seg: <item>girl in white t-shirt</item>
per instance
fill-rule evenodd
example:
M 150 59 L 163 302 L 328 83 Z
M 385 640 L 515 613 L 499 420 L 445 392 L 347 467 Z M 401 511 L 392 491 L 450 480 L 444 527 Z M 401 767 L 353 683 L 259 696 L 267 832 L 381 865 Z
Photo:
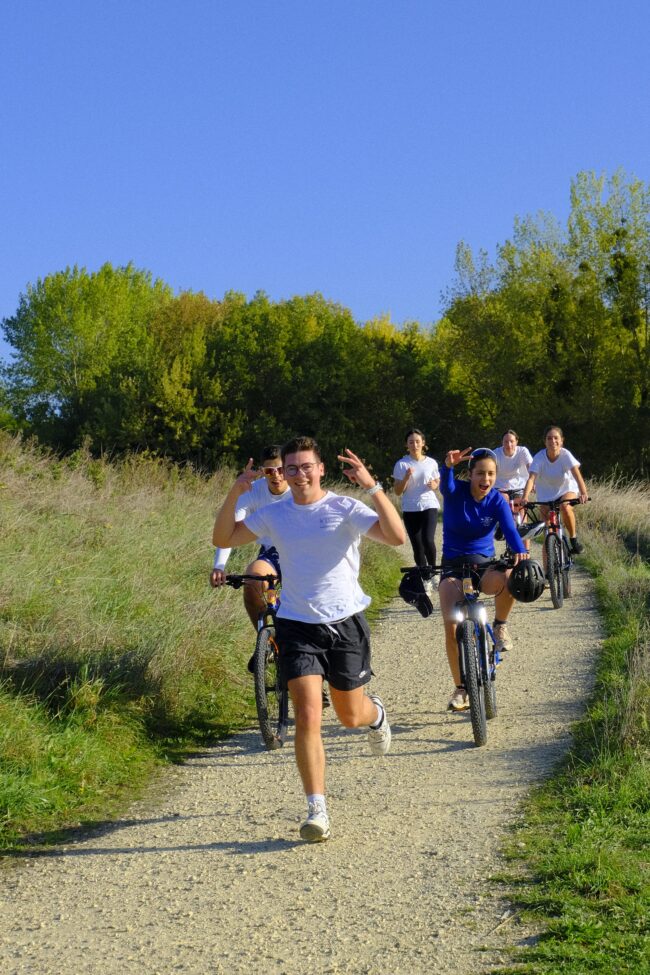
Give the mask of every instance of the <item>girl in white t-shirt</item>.
M 506 495 L 510 492 L 519 492 L 519 496 L 522 496 L 528 477 L 528 469 L 533 457 L 527 447 L 519 445 L 519 438 L 514 430 L 507 430 L 502 439 L 502 446 L 496 448 L 494 452 L 497 458 L 497 477 L 494 487 Z
M 435 492 L 439 484 L 439 470 L 437 462 L 425 454 L 426 448 L 424 435 L 420 429 L 412 429 L 407 433 L 406 440 L 407 454 L 395 463 L 393 472 L 395 492 L 401 499 L 404 524 L 412 546 L 416 566 L 436 565 L 435 533 L 440 505 Z
M 580 471 L 580 462 L 563 445 L 564 441 L 562 429 L 557 426 L 551 426 L 546 429 L 544 436 L 546 447 L 535 455 L 530 466 L 529 476 L 524 490 L 523 501 L 527 501 L 534 488 L 544 517 L 549 513 L 544 503 L 560 499 L 565 500 L 579 498 L 581 503 L 585 503 L 588 499 L 587 489 Z M 578 541 L 576 530 L 576 520 L 573 507 L 567 505 L 562 507 L 562 517 L 563 523 L 568 532 L 573 552 L 579 555 L 585 547 Z
M 503 436 L 501 446 L 496 448 L 494 452 L 497 459 L 497 476 L 494 487 L 510 501 L 516 498 L 521 498 L 528 478 L 528 469 L 533 457 L 527 447 L 519 445 L 519 437 L 514 430 L 508 429 Z M 500 528 L 498 525 L 494 536 L 496 540 L 501 540 L 503 536 Z M 526 548 L 529 549 L 529 543 L 525 542 Z

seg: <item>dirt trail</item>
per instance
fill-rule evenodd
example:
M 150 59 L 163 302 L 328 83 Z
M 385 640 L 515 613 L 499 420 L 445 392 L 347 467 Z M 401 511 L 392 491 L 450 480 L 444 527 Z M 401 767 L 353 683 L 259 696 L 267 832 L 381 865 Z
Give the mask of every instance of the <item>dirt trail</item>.
M 511 620 L 515 646 L 498 672 L 498 717 L 490 723 L 488 746 L 474 748 L 468 715 L 451 715 L 444 710 L 451 690 L 438 612 L 427 621 L 396 599 L 374 632 L 374 687 L 385 699 L 393 731 L 391 755 L 377 759 L 369 754 L 365 733 L 342 730 L 329 715 L 325 727 L 332 839 L 325 844 L 305 845 L 296 834 L 304 804 L 290 746 L 276 753 L 261 752 L 255 731 L 240 734 L 168 773 L 164 799 L 135 804 L 125 818 L 43 854 L 29 856 L 0 877 L 4 905 L 0 965 L 3 975 L 185 973 L 200 975 L 247 975 L 258 970 L 273 975 L 425 975 L 477 975 L 504 959 L 503 946 L 526 937 L 515 921 L 500 924 L 508 906 L 489 877 L 503 868 L 498 849 L 526 791 L 545 776 L 570 743 L 570 724 L 584 707 L 600 633 L 588 576 L 575 572 L 574 596 L 561 612 L 552 610 L 548 593 L 534 606 L 517 606 Z

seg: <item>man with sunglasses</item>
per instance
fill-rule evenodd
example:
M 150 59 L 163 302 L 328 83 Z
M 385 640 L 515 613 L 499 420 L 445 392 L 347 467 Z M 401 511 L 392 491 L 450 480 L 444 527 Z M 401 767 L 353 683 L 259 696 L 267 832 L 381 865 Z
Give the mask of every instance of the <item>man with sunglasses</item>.
M 321 732 L 323 679 L 328 679 L 332 704 L 344 728 L 367 727 L 371 754 L 384 756 L 390 748 L 391 733 L 383 702 L 375 695 L 367 695 L 364 689 L 371 677 L 369 630 L 362 610 L 371 602 L 359 586 L 359 548 L 362 535 L 391 546 L 403 545 L 406 536 L 400 516 L 359 457 L 348 449 L 338 459 L 347 465 L 344 474 L 371 497 L 374 510 L 356 499 L 332 493 L 321 486 L 324 469 L 319 448 L 313 438 L 297 437 L 282 448 L 283 469 L 292 496 L 287 504 L 268 506 L 237 522 L 235 516 L 240 497 L 250 488 L 251 471 L 244 471 L 233 485 L 217 515 L 213 536 L 215 545 L 243 545 L 260 536 L 269 536 L 280 554 L 283 571 L 282 601 L 276 620 L 281 679 L 287 684 L 294 708 L 296 760 L 307 800 L 308 814 L 300 829 L 301 838 L 312 843 L 329 839 L 330 827 L 325 798 L 325 756 Z
M 267 505 L 287 501 L 290 497 L 289 487 L 284 477 L 281 456 L 281 449 L 279 445 L 270 445 L 263 448 L 260 460 L 260 471 L 254 471 L 252 458 L 248 463 L 247 470 L 251 478 L 250 488 L 235 511 L 236 522 L 242 522 L 249 515 Z M 282 578 L 278 553 L 269 537 L 259 537 L 260 548 L 256 558 L 244 570 L 244 574 L 275 575 Z M 244 607 L 256 631 L 259 614 L 264 609 L 265 601 L 262 592 L 268 587 L 268 583 L 246 580 L 243 590 Z M 210 584 L 216 588 L 224 585 L 226 576 L 226 565 L 232 549 L 217 547 L 214 558 L 214 566 L 210 576 Z

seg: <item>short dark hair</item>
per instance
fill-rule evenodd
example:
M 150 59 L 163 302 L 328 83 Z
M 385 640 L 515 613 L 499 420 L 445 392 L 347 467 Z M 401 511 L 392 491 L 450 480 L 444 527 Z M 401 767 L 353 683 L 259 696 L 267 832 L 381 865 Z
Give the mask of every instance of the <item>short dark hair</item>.
M 277 444 L 271 444 L 262 448 L 260 456 L 260 460 L 263 464 L 264 461 L 277 459 L 281 457 L 281 445 Z
M 321 460 L 321 451 L 319 446 L 314 438 L 307 436 L 298 436 L 293 438 L 283 445 L 281 449 L 281 458 L 284 464 L 287 455 L 303 451 L 311 451 L 317 456 L 319 463 Z
M 507 435 L 511 435 L 514 436 L 517 441 L 519 441 L 519 435 L 513 429 L 509 429 L 504 432 L 502 439 Z
M 564 438 L 564 434 L 562 429 L 559 425 L 555 424 L 550 424 L 552 425 L 546 427 L 543 434 L 544 440 L 552 430 L 557 430 L 563 440 Z

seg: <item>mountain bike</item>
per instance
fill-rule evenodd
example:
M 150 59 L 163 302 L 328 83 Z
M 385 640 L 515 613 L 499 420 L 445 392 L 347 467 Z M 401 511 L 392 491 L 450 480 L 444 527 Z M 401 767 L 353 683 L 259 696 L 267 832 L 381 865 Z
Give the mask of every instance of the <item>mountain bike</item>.
M 246 580 L 254 580 L 268 583 L 268 587 L 263 593 L 266 604 L 259 614 L 257 639 L 252 662 L 254 681 L 256 706 L 259 725 L 264 744 L 267 750 L 274 750 L 283 747 L 289 723 L 289 697 L 287 689 L 283 689 L 280 684 L 278 668 L 278 649 L 275 637 L 275 618 L 279 603 L 279 579 L 274 575 L 227 574 L 226 584 L 236 589 L 240 588 Z
M 508 491 L 508 501 L 513 517 L 517 531 L 522 541 L 527 544 L 525 548 L 529 549 L 529 543 L 545 531 L 546 525 L 545 521 L 536 517 L 533 504 L 522 504 L 516 505 L 515 501 L 521 497 L 521 491 Z M 510 561 L 516 553 L 506 544 L 502 557 L 505 561 Z
M 560 514 L 563 505 L 569 505 L 574 506 L 580 504 L 580 500 L 576 499 L 558 500 L 543 503 L 548 509 L 548 514 L 544 524 L 544 538 L 543 542 L 546 573 L 553 607 L 557 609 L 562 608 L 565 598 L 570 598 L 572 589 L 570 572 L 574 564 L 568 540 L 565 534 Z M 524 506 L 529 510 L 535 510 L 541 502 L 527 502 Z
M 496 649 L 494 633 L 489 623 L 485 606 L 480 599 L 481 593 L 478 587 L 479 579 L 469 562 L 462 566 L 463 598 L 457 602 L 455 608 L 456 636 L 461 682 L 468 694 L 470 715 L 475 744 L 480 747 L 487 743 L 487 721 L 497 716 L 496 680 L 496 669 L 500 661 L 500 655 Z M 423 580 L 432 572 L 441 570 L 443 566 L 429 566 L 420 568 Z M 495 559 L 480 564 L 482 566 L 506 566 L 504 559 Z M 419 569 L 406 567 L 401 572 L 409 572 Z

